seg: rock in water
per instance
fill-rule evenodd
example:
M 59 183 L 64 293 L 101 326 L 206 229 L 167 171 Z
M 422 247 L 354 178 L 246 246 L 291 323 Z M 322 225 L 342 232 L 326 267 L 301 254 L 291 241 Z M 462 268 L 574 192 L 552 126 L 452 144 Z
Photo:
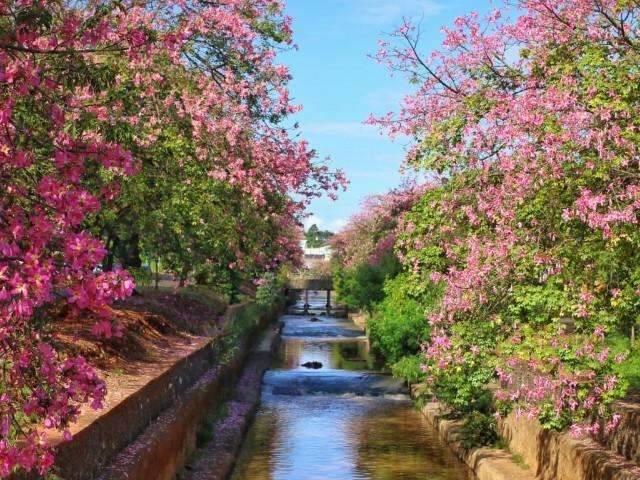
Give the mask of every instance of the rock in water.
M 316 317 L 313 317 L 309 320 L 312 322 L 318 322 L 322 321 L 320 319 Z
M 317 361 L 310 361 L 303 364 L 302 365 L 303 367 L 311 369 L 318 369 L 322 368 L 323 364 L 321 362 Z

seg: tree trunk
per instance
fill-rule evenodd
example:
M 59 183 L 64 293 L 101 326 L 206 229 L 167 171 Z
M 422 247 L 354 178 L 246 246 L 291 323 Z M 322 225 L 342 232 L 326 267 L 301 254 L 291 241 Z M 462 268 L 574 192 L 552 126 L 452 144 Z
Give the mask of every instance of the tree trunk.
M 159 259 L 157 256 L 155 259 L 155 290 L 158 290 L 159 288 Z
M 114 243 L 115 239 L 109 233 L 105 242 L 105 246 L 107 250 L 107 253 L 102 262 L 102 267 L 104 271 L 112 271 L 114 263 Z
M 179 278 L 179 286 L 180 288 L 184 287 L 188 278 L 188 276 L 190 269 L 186 266 L 181 270 Z
M 142 262 L 140 248 L 140 238 L 138 233 L 134 233 L 131 237 L 125 250 L 124 267 L 142 268 Z

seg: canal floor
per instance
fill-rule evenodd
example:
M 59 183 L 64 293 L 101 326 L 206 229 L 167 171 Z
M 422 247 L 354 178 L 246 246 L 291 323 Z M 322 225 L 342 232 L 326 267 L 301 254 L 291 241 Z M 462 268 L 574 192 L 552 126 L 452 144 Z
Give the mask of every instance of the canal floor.
M 414 407 L 401 383 L 379 372 L 375 359 L 369 354 L 368 343 L 364 333 L 348 320 L 322 316 L 297 316 L 285 315 L 282 319 L 285 324 L 278 356 L 272 368 L 265 374 L 261 406 L 245 442 L 232 477 L 236 480 L 465 480 L 473 478 L 469 471 L 444 444 L 427 421 Z

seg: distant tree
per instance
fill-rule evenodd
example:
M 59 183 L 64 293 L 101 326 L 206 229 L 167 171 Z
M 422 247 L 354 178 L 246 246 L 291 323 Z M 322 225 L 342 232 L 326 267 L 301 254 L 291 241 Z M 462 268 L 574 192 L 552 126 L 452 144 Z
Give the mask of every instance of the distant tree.
M 334 233 L 330 231 L 326 230 L 320 230 L 316 224 L 312 224 L 309 228 L 305 233 L 306 240 L 307 242 L 307 246 L 311 248 L 316 248 L 324 246 L 328 244 L 330 239 L 333 237 Z

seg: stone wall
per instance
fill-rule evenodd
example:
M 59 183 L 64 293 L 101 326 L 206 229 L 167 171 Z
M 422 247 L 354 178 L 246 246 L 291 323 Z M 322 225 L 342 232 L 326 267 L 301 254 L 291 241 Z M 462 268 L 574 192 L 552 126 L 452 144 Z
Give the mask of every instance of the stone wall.
M 463 421 L 447 419 L 445 415 L 447 411 L 439 402 L 429 402 L 421 408 L 423 414 L 437 430 L 442 438 L 449 446 L 473 471 L 477 480 L 537 480 L 533 470 L 524 465 L 519 465 L 514 459 L 512 454 L 503 450 L 486 447 L 469 449 L 462 448 L 463 430 Z
M 479 480 L 640 480 L 640 469 L 633 463 L 604 445 L 589 439 L 577 439 L 566 433 L 553 432 L 543 429 L 536 421 L 522 417 L 518 419 L 513 413 L 499 423 L 500 432 L 508 445 L 509 451 L 487 447 L 471 449 L 464 449 L 461 444 L 463 437 L 463 421 L 447 419 L 445 408 L 437 402 L 428 402 L 421 411 L 439 432 L 441 436 L 456 453 L 474 472 Z M 615 437 L 638 435 L 638 430 L 625 432 L 623 428 Z
M 600 442 L 606 445 L 612 450 L 622 455 L 626 458 L 640 465 L 640 398 L 636 396 L 627 400 L 618 402 L 614 407 L 615 411 L 620 415 L 620 421 L 618 426 L 608 434 L 602 435 L 599 439 Z
M 262 376 L 271 364 L 274 352 L 280 340 L 280 335 L 282 324 L 281 323 L 270 328 L 265 334 L 261 342 L 254 348 L 246 362 L 242 375 L 237 382 L 233 391 L 224 405 L 224 413 L 211 427 L 212 432 L 208 441 L 194 453 L 181 473 L 181 480 L 226 480 L 233 470 L 245 436 L 260 404 L 262 385 Z M 218 407 L 218 412 L 223 410 Z
M 56 463 L 57 469 L 65 480 L 83 480 L 93 478 L 108 462 L 111 458 L 131 442 L 164 410 L 173 404 L 203 375 L 209 370 L 216 360 L 215 350 L 210 343 L 180 361 L 132 395 L 128 397 L 75 435 L 72 441 L 60 444 L 57 448 Z

